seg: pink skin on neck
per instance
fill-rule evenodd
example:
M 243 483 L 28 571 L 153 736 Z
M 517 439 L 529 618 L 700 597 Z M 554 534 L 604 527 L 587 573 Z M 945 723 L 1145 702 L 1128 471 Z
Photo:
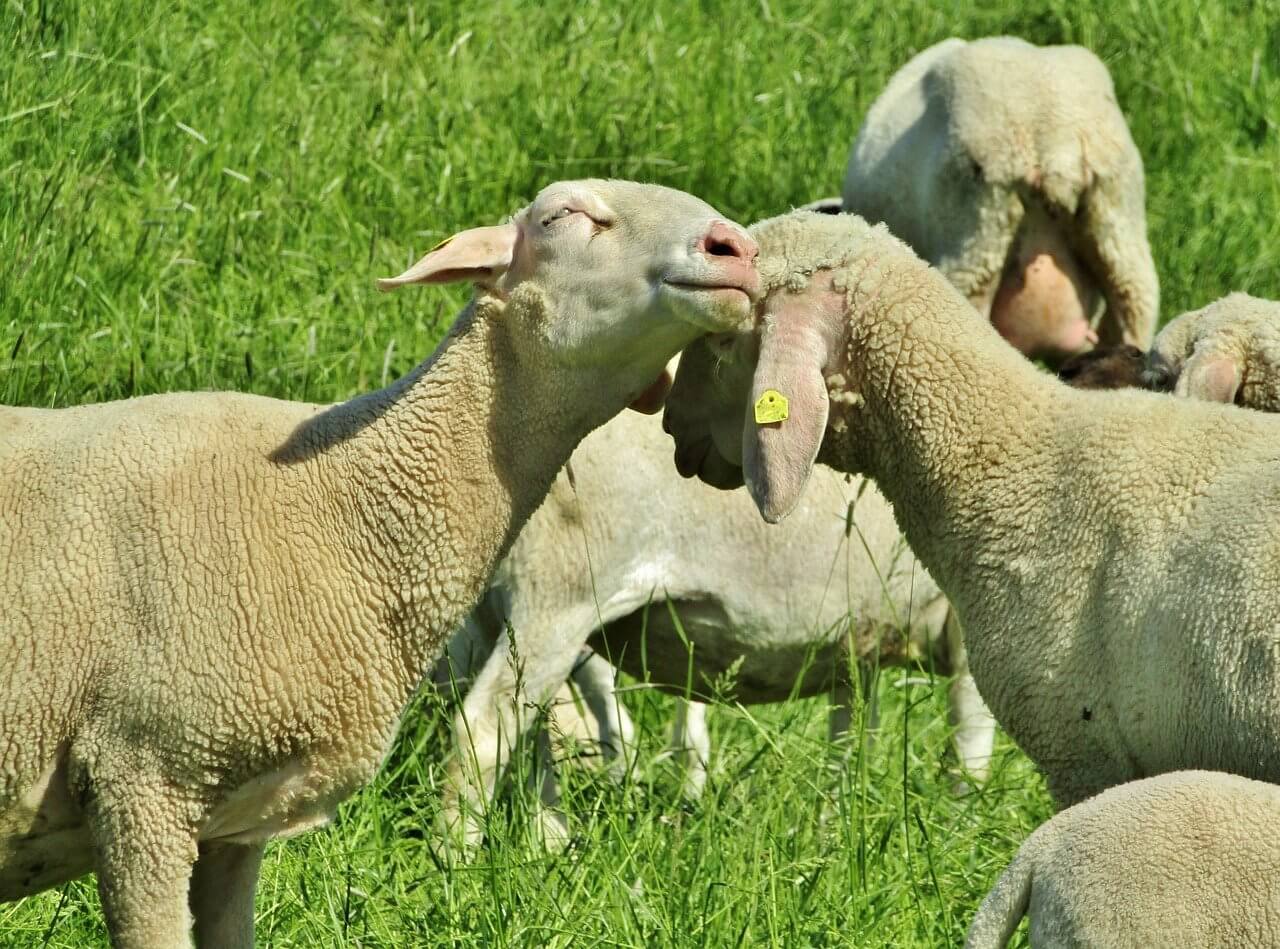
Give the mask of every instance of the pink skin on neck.
M 991 303 L 990 320 L 999 333 L 1024 354 L 1056 361 L 1096 344 L 1099 338 L 1088 322 L 1097 298 L 1097 289 L 1085 268 L 1060 235 L 1049 226 L 1034 226 L 1020 233 L 1019 242 Z

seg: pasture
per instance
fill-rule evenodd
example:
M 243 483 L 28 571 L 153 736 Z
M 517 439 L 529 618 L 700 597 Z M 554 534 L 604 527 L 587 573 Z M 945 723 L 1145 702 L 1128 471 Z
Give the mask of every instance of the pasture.
M 694 192 L 743 224 L 839 190 L 849 145 L 868 103 L 910 55 L 943 37 L 1012 33 L 1037 43 L 1081 42 L 1105 60 L 1147 168 L 1148 218 L 1166 318 L 1235 290 L 1280 298 L 1280 2 L 959 4 L 830 2 L 442 3 L 89 3 L 8 0 L 0 11 L 0 401 L 54 407 L 178 389 L 235 389 L 310 401 L 340 400 L 395 378 L 428 354 L 467 296 L 461 287 L 381 296 L 372 286 L 457 229 L 498 221 L 551 180 L 588 176 L 648 179 Z M 518 773 L 492 817 L 490 839 L 471 864 L 457 867 L 430 846 L 446 721 L 435 697 L 421 696 L 384 770 L 323 830 L 270 846 L 258 895 L 259 943 L 271 946 L 937 946 L 958 944 L 974 908 L 1024 837 L 1052 811 L 1035 769 L 1002 738 L 992 780 L 980 793 L 954 798 L 944 773 L 946 681 L 922 668 L 881 674 L 882 734 L 872 749 L 840 762 L 828 752 L 824 699 L 767 707 L 722 706 L 711 713 L 717 771 L 702 801 L 682 802 L 679 772 L 656 758 L 671 721 L 672 702 L 638 687 L 624 693 L 643 738 L 639 767 L 623 782 L 567 770 L 565 808 L 574 816 L 570 848 L 550 856 L 528 834 L 529 789 Z M 91 878 L 0 908 L 0 946 L 80 947 L 107 944 Z

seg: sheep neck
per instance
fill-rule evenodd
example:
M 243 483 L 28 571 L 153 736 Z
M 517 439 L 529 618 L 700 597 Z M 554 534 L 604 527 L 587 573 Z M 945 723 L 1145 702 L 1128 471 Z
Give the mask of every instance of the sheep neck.
M 890 263 L 869 286 L 853 284 L 851 303 L 867 315 L 852 327 L 848 357 L 863 377 L 865 435 L 850 437 L 836 452 L 856 459 L 894 505 L 895 514 L 912 549 L 950 596 L 982 595 L 986 578 L 997 580 L 1016 555 L 1014 548 L 1030 525 L 1023 523 L 1024 512 L 1008 509 L 1007 498 L 1018 497 L 998 484 L 1020 475 L 1050 440 L 1052 386 L 1042 373 L 997 335 L 993 328 L 936 272 L 915 260 Z
M 359 437 L 352 440 L 346 462 L 356 514 L 357 544 L 375 575 L 375 586 L 386 599 L 378 606 L 403 661 L 405 687 L 412 690 L 436 661 L 445 638 L 475 604 L 494 567 L 540 501 L 579 439 L 602 420 L 582 407 L 598 405 L 599 399 L 574 399 L 567 374 L 521 357 L 512 341 L 513 306 L 483 297 L 460 317 L 431 358 L 384 390 L 348 404 L 350 413 L 366 420 Z

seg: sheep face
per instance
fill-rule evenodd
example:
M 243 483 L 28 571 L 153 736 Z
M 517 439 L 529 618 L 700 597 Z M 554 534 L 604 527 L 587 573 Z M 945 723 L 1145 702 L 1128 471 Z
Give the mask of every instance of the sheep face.
M 628 391 L 634 407 L 651 411 L 659 407 L 671 380 L 665 370 L 666 358 L 703 332 L 718 332 L 745 326 L 759 291 L 756 242 L 738 225 L 723 218 L 714 208 L 688 194 L 659 186 L 623 181 L 590 180 L 553 183 L 505 224 L 464 231 L 438 246 L 402 275 L 378 283 L 384 290 L 408 284 L 471 280 L 482 294 L 513 302 L 537 295 L 543 305 L 513 308 L 531 318 L 512 321 L 516 345 L 565 367 L 611 372 Z
M 682 353 L 663 420 L 664 431 L 676 436 L 675 464 L 682 477 L 695 477 L 716 488 L 730 490 L 744 485 L 742 469 L 743 406 L 750 390 L 757 343 L 754 333 L 708 335 L 694 341 Z

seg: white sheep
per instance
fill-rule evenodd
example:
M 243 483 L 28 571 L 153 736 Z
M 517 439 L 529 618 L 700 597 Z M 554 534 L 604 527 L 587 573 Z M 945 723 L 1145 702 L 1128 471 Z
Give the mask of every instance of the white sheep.
M 492 748 L 494 759 L 491 785 L 497 783 L 523 734 L 532 753 L 530 777 L 538 792 L 534 800 L 534 830 L 546 847 L 558 850 L 568 843 L 568 827 L 558 809 L 561 797 L 558 771 L 567 760 L 579 765 L 603 765 L 620 777 L 634 758 L 628 754 L 635 746 L 635 726 L 615 690 L 615 669 L 585 645 L 572 659 L 568 678 L 533 695 L 514 687 L 504 699 L 519 704 L 509 717 L 520 733 L 489 732 L 486 721 L 501 716 L 501 709 L 481 706 L 475 727 L 460 711 L 453 716 L 452 744 L 456 751 L 447 768 L 440 825 L 442 843 L 450 844 L 457 838 L 471 844 L 480 840 L 474 811 L 459 812 L 459 793 L 479 808 L 488 800 L 473 792 L 466 782 L 476 780 L 478 760 L 476 748 Z M 511 659 L 508 625 L 498 617 L 487 614 L 487 595 L 452 637 L 436 669 L 433 683 L 446 702 L 459 710 L 501 642 L 508 663 Z M 534 732 L 524 730 L 531 723 L 536 723 Z
M 814 460 L 876 480 L 912 549 L 957 610 L 976 684 L 997 720 L 1042 770 L 1054 799 L 1066 806 L 1123 781 L 1184 768 L 1207 768 L 1280 782 L 1280 653 L 1275 646 L 1280 590 L 1277 511 L 1280 498 L 1280 418 L 1137 390 L 1077 391 L 1042 372 L 1009 347 L 948 282 L 887 232 L 850 215 L 830 216 L 800 212 L 754 227 L 767 296 L 759 333 L 731 353 L 756 365 L 749 391 L 732 391 L 686 399 L 679 377 L 666 411 L 682 474 L 703 470 L 710 440 L 722 466 L 741 459 L 750 491 L 767 521 L 779 521 L 798 503 Z M 790 400 L 787 419 L 758 425 L 752 415 L 757 400 Z M 732 418 L 735 431 L 707 432 Z
M 973 778 L 985 776 L 995 727 L 969 678 L 954 622 L 944 636 L 947 602 L 907 549 L 886 502 L 869 482 L 820 471 L 791 519 L 777 529 L 764 525 L 745 492 L 723 492 L 680 478 L 670 464 L 670 443 L 655 419 L 626 412 L 585 438 L 498 568 L 489 591 L 470 620 L 475 637 L 496 645 L 456 715 L 453 731 L 458 754 L 449 767 L 442 827 L 467 843 L 479 841 L 480 829 L 472 817 L 490 797 L 514 742 L 575 666 L 587 640 L 627 673 L 677 695 L 709 700 L 719 695 L 744 703 L 774 702 L 833 690 L 832 736 L 839 737 L 849 727 L 854 671 L 863 673 L 857 690 L 872 698 L 870 676 L 877 665 L 919 664 L 954 675 L 951 710 L 958 731 L 960 763 Z M 673 745 L 686 759 L 686 793 L 696 797 L 705 781 L 710 752 L 704 708 L 680 706 Z M 600 744 L 607 754 L 617 754 L 628 736 L 602 686 L 595 691 Z M 553 813 L 543 812 L 543 834 L 561 840 Z
M 1148 346 L 1158 315 L 1158 283 L 1146 233 L 1143 164 L 1117 102 L 1108 70 L 1094 54 L 1079 46 L 1037 47 L 1010 36 L 967 41 L 951 38 L 922 51 L 899 70 L 871 106 L 852 147 L 843 187 L 843 208 L 887 227 L 951 280 L 1012 344 L 1028 355 L 1057 359 L 1098 340 L 1089 324 L 1100 299 L 1106 306 L 1097 334 L 1105 342 Z
M 463 232 L 381 287 L 470 279 L 476 295 L 431 358 L 382 391 L 328 407 L 229 393 L 185 393 L 56 410 L 7 408 L 0 411 L 0 563 L 0 899 L 15 899 L 96 869 L 109 931 L 117 947 L 189 946 L 191 926 L 203 946 L 251 945 L 254 883 L 266 840 L 325 823 L 339 802 L 372 776 L 390 747 L 401 712 L 487 584 L 490 572 L 582 437 L 634 399 L 652 408 L 671 356 L 700 332 L 743 321 L 757 281 L 752 239 L 701 201 L 673 190 L 626 182 L 588 181 L 553 184 L 507 224 Z
M 1180 771 L 1117 786 L 1060 813 L 1032 833 L 978 910 L 967 934 L 966 949 L 1003 949 L 1024 915 L 1030 917 L 1030 944 L 1039 947 L 1092 947 L 1098 949 L 1229 946 L 1256 947 L 1280 945 L 1280 787 L 1220 772 Z
M 1233 293 L 1203 308 L 1183 314 L 1170 321 L 1159 333 L 1149 352 L 1150 373 L 1149 384 L 1159 388 L 1172 388 L 1177 395 L 1235 404 L 1270 412 L 1280 411 L 1280 302 L 1261 299 L 1242 293 Z

